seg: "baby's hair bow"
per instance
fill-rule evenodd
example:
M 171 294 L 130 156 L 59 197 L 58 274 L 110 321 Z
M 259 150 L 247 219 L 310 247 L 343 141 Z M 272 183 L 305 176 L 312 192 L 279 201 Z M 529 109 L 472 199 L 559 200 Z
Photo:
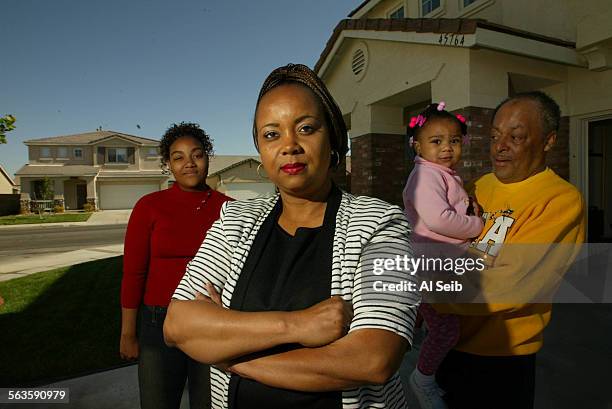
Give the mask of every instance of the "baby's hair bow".
M 411 118 L 409 125 L 410 128 L 414 128 L 416 126 L 422 127 L 423 125 L 426 121 L 426 117 L 422 116 L 424 115 L 419 114 L 418 116 L 414 117 Z

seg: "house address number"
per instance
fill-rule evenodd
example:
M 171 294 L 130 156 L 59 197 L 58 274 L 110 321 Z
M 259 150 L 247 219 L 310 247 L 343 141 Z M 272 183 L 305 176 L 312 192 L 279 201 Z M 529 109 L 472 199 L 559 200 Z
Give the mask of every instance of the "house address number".
M 440 45 L 451 46 L 462 46 L 464 45 L 465 35 L 461 34 L 450 34 L 446 33 L 448 34 L 440 34 L 440 36 L 438 42 Z

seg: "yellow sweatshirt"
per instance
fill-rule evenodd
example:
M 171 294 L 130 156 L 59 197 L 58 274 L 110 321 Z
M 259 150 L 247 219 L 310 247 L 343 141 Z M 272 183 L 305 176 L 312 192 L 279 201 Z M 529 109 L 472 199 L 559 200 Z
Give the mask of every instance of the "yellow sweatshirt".
M 584 205 L 581 195 L 575 187 L 547 169 L 521 182 L 506 184 L 501 183 L 492 172 L 478 179 L 470 189 L 483 209 L 484 228 L 479 238 L 471 245 L 471 251 L 487 260 L 491 267 L 485 270 L 479 279 L 483 288 L 488 288 L 494 302 L 475 304 L 438 304 L 433 306 L 440 312 L 458 314 L 461 322 L 461 337 L 455 349 L 477 355 L 500 356 L 533 354 L 541 348 L 543 340 L 542 334 L 551 317 L 551 304 L 511 303 L 501 303 L 497 300 L 514 299 L 533 300 L 538 292 L 538 286 L 555 284 L 578 253 L 578 244 L 584 243 L 585 227 Z M 567 243 L 564 245 L 550 245 L 553 243 Z

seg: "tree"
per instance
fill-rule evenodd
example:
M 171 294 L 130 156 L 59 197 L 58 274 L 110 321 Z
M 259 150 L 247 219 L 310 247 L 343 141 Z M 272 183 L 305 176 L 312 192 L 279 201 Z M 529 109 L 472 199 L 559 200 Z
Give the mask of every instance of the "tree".
M 15 125 L 14 124 L 16 120 L 14 116 L 9 114 L 2 117 L 0 117 L 0 144 L 4 144 L 7 143 L 6 137 L 6 133 L 10 131 L 15 129 Z
M 36 182 L 34 190 L 34 193 L 37 200 L 52 200 L 54 196 L 54 185 L 53 181 L 49 178 L 45 176 L 42 180 Z

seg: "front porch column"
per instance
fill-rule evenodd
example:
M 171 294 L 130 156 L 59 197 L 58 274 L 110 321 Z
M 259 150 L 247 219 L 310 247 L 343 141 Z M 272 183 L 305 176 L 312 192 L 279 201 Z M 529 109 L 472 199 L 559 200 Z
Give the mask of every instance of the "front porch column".
M 374 105 L 362 107 L 351 114 L 351 134 L 356 136 L 351 137 L 351 193 L 358 195 L 369 195 L 403 207 L 402 192 L 412 164 L 403 122 L 403 108 L 398 106 Z M 364 113 L 369 120 L 364 122 L 363 118 Z
M 59 195 L 63 196 L 64 194 L 64 182 L 67 178 L 54 178 L 53 181 L 53 189 L 54 195 Z
M 67 178 L 54 178 L 53 181 L 54 183 L 53 188 L 54 192 L 53 201 L 53 208 L 60 207 L 65 210 L 64 186 L 65 179 Z
M 32 186 L 32 179 L 30 178 L 24 177 L 20 177 L 20 189 L 22 194 L 27 194 L 30 199 L 31 199 L 30 194 L 31 194 Z
M 98 210 L 99 206 L 96 190 L 96 178 L 94 177 L 89 177 L 85 178 L 87 182 L 87 204 L 89 204 L 93 206 L 93 210 Z

